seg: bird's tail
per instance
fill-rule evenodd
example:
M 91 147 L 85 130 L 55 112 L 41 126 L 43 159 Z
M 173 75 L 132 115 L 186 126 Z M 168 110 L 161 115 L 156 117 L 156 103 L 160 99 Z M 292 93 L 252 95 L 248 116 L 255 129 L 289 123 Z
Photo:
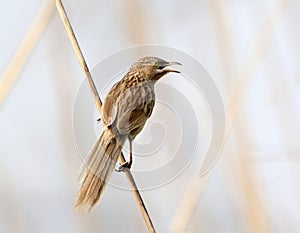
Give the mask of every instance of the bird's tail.
M 120 136 L 116 137 L 112 131 L 112 130 L 105 127 L 102 132 L 96 143 L 92 149 L 86 160 L 82 165 L 79 177 L 81 184 L 78 194 L 76 204 L 76 209 L 86 211 L 88 211 L 98 202 L 106 184 L 114 169 L 117 160 L 121 154 L 122 146 L 125 140 L 124 136 Z

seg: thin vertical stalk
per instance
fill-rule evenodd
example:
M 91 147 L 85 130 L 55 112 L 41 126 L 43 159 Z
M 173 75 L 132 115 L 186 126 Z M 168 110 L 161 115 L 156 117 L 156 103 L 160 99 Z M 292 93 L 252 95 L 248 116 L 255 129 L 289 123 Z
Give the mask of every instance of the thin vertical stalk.
M 79 61 L 82 70 L 89 84 L 89 86 L 95 100 L 99 113 L 101 112 L 102 103 L 94 82 L 93 80 L 85 59 L 80 48 L 77 40 L 62 3 L 61 0 L 56 0 L 55 2 L 58 11 L 65 27 L 68 35 L 71 42 L 76 55 Z M 156 232 L 153 224 L 140 193 L 132 175 L 132 174 L 129 170 L 125 173 L 129 183 L 136 201 L 149 232 L 154 233 Z M 122 163 L 126 162 L 123 154 L 119 158 L 120 162 Z

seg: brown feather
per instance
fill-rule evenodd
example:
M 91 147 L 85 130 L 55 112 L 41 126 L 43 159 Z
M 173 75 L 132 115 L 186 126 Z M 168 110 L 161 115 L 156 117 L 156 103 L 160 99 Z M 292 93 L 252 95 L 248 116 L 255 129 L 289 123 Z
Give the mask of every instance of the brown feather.
M 106 184 L 114 169 L 117 160 L 120 154 L 121 154 L 122 146 L 126 138 L 126 137 L 119 135 L 117 138 L 112 131 L 112 130 L 106 127 L 103 131 L 90 153 L 86 161 L 82 166 L 80 175 L 79 179 L 82 181 L 80 189 L 78 193 L 76 204 L 76 209 L 83 211 L 89 211 L 95 204 L 100 198 Z

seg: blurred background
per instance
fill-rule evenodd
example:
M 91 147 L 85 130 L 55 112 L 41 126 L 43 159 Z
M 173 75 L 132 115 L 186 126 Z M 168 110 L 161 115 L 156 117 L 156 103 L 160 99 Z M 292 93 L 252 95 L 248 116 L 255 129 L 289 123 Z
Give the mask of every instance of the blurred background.
M 215 233 L 220 232 L 251 232 L 293 233 L 300 232 L 300 190 L 298 182 L 300 178 L 299 142 L 300 120 L 299 82 L 300 66 L 300 34 L 299 19 L 300 0 L 289 0 L 239 1 L 235 0 L 147 1 L 138 0 L 118 1 L 74 1 L 64 0 L 64 5 L 84 55 L 90 68 L 115 51 L 139 44 L 160 44 L 176 48 L 189 54 L 199 61 L 213 77 L 223 98 L 226 113 L 227 131 L 221 156 L 216 165 L 206 177 L 198 177 L 195 169 L 189 169 L 171 183 L 159 188 L 141 192 L 157 232 Z M 61 20 L 52 1 L 33 0 L 29 1 L 11 0 L 2 4 L 1 13 L 0 74 L 0 232 L 148 232 L 131 192 L 108 186 L 100 203 L 91 213 L 83 215 L 74 212 L 74 203 L 78 186 L 77 177 L 81 162 L 73 135 L 72 120 L 74 101 L 84 77 Z M 199 161 L 195 160 L 192 168 L 197 168 Z

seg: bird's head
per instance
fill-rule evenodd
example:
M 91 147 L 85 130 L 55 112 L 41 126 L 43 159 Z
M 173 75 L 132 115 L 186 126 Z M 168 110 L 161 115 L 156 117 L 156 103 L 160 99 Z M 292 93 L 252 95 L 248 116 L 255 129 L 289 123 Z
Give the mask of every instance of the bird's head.
M 182 65 L 178 62 L 168 62 L 162 59 L 155 57 L 144 57 L 142 58 L 141 58 L 131 66 L 131 69 L 139 70 L 145 74 L 147 80 L 157 81 L 158 80 L 165 75 L 171 72 L 179 73 L 181 72 L 170 68 L 168 68 L 172 65 Z

